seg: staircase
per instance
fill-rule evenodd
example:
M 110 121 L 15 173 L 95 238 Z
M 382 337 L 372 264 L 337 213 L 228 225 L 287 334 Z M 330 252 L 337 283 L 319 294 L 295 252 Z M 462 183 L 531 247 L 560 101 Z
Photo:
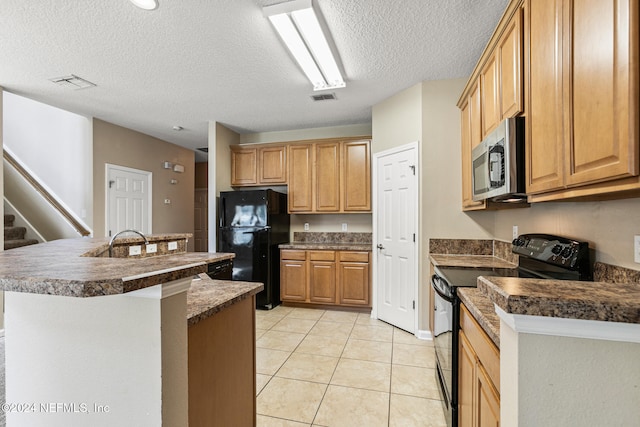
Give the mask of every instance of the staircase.
M 34 239 L 25 239 L 26 227 L 17 227 L 13 226 L 15 218 L 15 215 L 4 215 L 4 249 L 6 250 L 39 243 Z

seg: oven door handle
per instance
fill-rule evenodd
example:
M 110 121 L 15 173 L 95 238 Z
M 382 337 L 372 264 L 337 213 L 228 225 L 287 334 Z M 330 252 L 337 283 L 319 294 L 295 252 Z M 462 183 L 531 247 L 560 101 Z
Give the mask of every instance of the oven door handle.
M 434 274 L 431 279 L 431 285 L 434 291 L 443 299 L 447 302 L 451 303 L 452 304 L 454 303 L 454 299 L 451 297 L 445 294 L 435 285 L 435 281 L 440 279 L 440 277 Z

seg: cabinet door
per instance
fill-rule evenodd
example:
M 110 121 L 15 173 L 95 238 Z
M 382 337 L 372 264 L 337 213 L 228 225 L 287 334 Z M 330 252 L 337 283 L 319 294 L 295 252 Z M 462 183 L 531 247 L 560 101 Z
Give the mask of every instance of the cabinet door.
M 499 396 L 485 371 L 481 365 L 477 365 L 476 370 L 476 395 L 477 399 L 476 418 L 478 422 L 478 427 L 500 427 L 500 409 Z
M 484 66 L 480 74 L 480 89 L 482 116 L 481 118 L 482 124 L 482 139 L 499 124 L 500 120 L 499 87 L 499 80 L 497 59 L 497 55 L 493 54 Z
M 312 203 L 312 190 L 313 186 L 312 179 L 312 160 L 313 153 L 311 144 L 303 145 L 289 145 L 289 171 L 288 204 L 289 212 L 311 212 L 313 208 Z
M 306 262 L 297 260 L 281 260 L 280 267 L 280 277 L 281 299 L 283 301 L 307 301 L 307 281 Z
M 316 199 L 315 210 L 318 212 L 338 212 L 340 209 L 340 147 L 339 143 L 328 143 L 324 144 L 315 144 L 315 201 Z
M 470 119 L 469 123 L 470 127 L 471 150 L 482 142 L 482 124 L 481 117 L 482 119 L 480 92 L 480 84 L 477 82 L 470 95 L 468 106 Z
M 523 10 L 518 8 L 508 24 L 497 46 L 500 66 L 500 103 L 501 119 L 503 119 L 516 116 L 523 111 L 522 94 L 522 22 Z
M 258 183 L 257 178 L 257 148 L 231 148 L 231 186 L 255 185 Z
M 631 72 L 635 66 L 636 80 L 638 71 L 637 52 L 638 34 L 637 29 L 638 11 L 637 0 L 602 1 L 595 0 L 565 1 L 564 46 L 565 63 L 568 68 L 565 72 L 565 94 L 569 99 L 565 104 L 565 128 L 570 132 L 565 134 L 565 156 L 566 160 L 565 181 L 568 186 L 638 175 L 638 146 L 637 123 L 635 132 L 631 131 L 634 122 L 638 120 L 638 98 L 637 79 L 634 83 Z M 632 89 L 635 84 L 635 97 Z
M 267 146 L 259 149 L 259 180 L 260 184 L 287 184 L 286 161 L 286 146 Z
M 525 146 L 527 193 L 536 193 L 561 188 L 563 184 L 563 163 L 562 82 L 562 40 L 559 33 L 562 17 L 562 0 L 528 0 L 527 5 L 529 12 L 529 52 L 528 65 L 529 95 Z
M 459 427 L 474 427 L 474 400 L 476 377 L 476 356 L 471 345 L 468 341 L 464 332 L 459 331 L 459 338 L 458 389 L 458 423 Z
M 347 142 L 343 143 L 343 150 L 342 154 L 343 162 L 343 210 L 347 212 L 364 212 L 371 211 L 371 202 L 370 141 L 361 141 Z
M 349 305 L 354 305 L 369 306 L 370 268 L 369 264 L 360 262 L 340 262 L 339 272 L 340 294 L 340 304 Z
M 462 204 L 463 210 L 471 210 L 484 209 L 487 204 L 483 201 L 473 201 L 472 196 L 471 153 L 472 155 L 471 140 L 471 100 L 463 106 L 461 113 L 461 148 L 462 170 Z
M 335 261 L 310 261 L 309 287 L 310 291 L 310 301 L 314 303 L 335 304 L 336 300 L 336 265 Z

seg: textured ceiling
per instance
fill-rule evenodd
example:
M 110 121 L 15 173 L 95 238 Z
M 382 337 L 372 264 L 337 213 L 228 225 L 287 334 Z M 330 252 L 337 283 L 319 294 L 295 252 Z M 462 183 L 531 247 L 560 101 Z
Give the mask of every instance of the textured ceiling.
M 207 121 L 218 121 L 241 133 L 263 132 L 371 122 L 371 106 L 420 81 L 464 77 L 470 74 L 508 2 L 502 0 L 314 0 L 330 31 L 344 71 L 348 87 L 335 90 L 338 100 L 312 103 L 312 87 L 286 50 L 262 12 L 262 7 L 281 2 L 265 0 L 160 0 L 160 8 L 151 12 L 138 9 L 127 0 L 0 0 L 0 86 L 11 92 L 77 113 L 91 116 L 145 133 L 190 148 L 207 146 Z M 74 74 L 95 83 L 98 87 L 73 91 L 54 84 L 47 79 Z M 185 127 L 181 132 L 172 131 L 173 124 Z

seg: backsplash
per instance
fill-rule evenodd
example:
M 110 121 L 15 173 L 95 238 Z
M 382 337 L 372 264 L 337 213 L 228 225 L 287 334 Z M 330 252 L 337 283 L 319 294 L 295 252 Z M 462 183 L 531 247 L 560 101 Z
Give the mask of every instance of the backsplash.
M 607 264 L 600 262 L 596 262 L 594 265 L 594 281 L 600 281 L 612 283 L 640 283 L 640 271 L 618 266 Z
M 446 254 L 453 255 L 457 254 L 462 255 L 494 255 L 493 240 L 461 239 L 430 239 L 429 244 L 429 254 Z
M 352 233 L 344 232 L 294 232 L 294 242 L 315 243 L 347 243 L 368 244 L 372 244 L 372 233 L 362 232 L 356 232 Z
M 494 248 L 494 256 L 495 256 L 504 260 L 512 263 L 517 264 L 519 256 L 512 252 L 512 242 L 506 242 L 498 240 L 493 240 Z

